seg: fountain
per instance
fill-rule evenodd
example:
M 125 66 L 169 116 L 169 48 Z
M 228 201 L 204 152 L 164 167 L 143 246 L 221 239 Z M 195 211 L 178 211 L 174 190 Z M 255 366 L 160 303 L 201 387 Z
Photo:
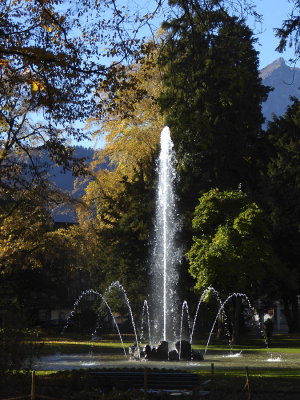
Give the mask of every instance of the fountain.
M 219 316 L 225 314 L 225 305 L 234 297 L 241 297 L 247 301 L 251 310 L 252 308 L 246 295 L 239 293 L 233 293 L 223 303 L 216 290 L 210 287 L 205 290 L 198 303 L 194 319 L 190 318 L 187 301 L 183 302 L 180 314 L 179 301 L 177 295 L 178 275 L 177 266 L 180 255 L 175 246 L 175 236 L 178 229 L 176 210 L 176 200 L 174 192 L 174 185 L 176 177 L 175 166 L 175 156 L 169 128 L 165 127 L 161 133 L 161 149 L 158 161 L 158 178 L 155 220 L 155 244 L 153 249 L 151 281 L 152 293 L 150 298 L 151 312 L 151 320 L 149 310 L 148 303 L 145 299 L 143 306 L 141 337 L 144 332 L 144 321 L 148 326 L 148 334 L 149 342 L 142 350 L 138 337 L 130 303 L 125 290 L 119 282 L 113 282 L 107 290 L 108 292 L 115 288 L 122 292 L 129 312 L 135 338 L 135 344 L 131 347 L 129 352 L 132 358 L 136 359 L 157 360 L 203 360 L 203 354 L 193 351 L 191 347 L 200 306 L 206 294 L 212 292 L 215 296 L 220 306 L 210 332 L 204 354 L 205 355 L 214 329 Z M 125 355 L 126 353 L 121 334 L 105 296 L 92 289 L 83 293 L 75 303 L 71 316 L 74 315 L 76 307 L 84 296 L 92 293 L 100 298 L 105 304 L 114 321 Z M 189 341 L 182 340 L 184 312 L 187 316 L 189 329 Z M 153 343 L 160 343 L 156 348 Z
M 153 315 L 151 323 L 153 328 L 152 331 L 153 341 L 160 344 L 156 347 L 151 346 L 151 340 L 149 337 L 149 344 L 145 346 L 142 356 L 147 359 L 164 360 L 170 359 L 175 360 L 182 358 L 191 359 L 192 355 L 191 343 L 181 340 L 182 332 L 182 322 L 184 309 L 189 309 L 184 301 L 181 316 L 181 322 L 179 325 L 179 301 L 177 295 L 178 274 L 177 269 L 178 262 L 180 255 L 175 246 L 175 236 L 178 229 L 177 223 L 178 219 L 176 213 L 176 200 L 174 192 L 174 183 L 176 178 L 175 163 L 175 156 L 169 128 L 165 127 L 161 132 L 160 145 L 160 153 L 158 161 L 158 180 L 156 200 L 155 227 L 155 243 L 153 251 L 151 278 L 151 308 Z M 134 356 L 139 346 L 137 342 L 130 351 Z M 194 357 L 201 357 L 194 352 Z M 180 326 L 180 332 L 178 332 L 178 326 Z M 172 348 L 169 352 L 169 347 L 174 347 Z
M 178 326 L 177 316 L 179 313 L 178 301 L 176 288 L 178 279 L 177 267 L 179 255 L 176 251 L 174 243 L 175 236 L 177 229 L 177 222 L 174 190 L 173 190 L 176 174 L 174 165 L 175 159 L 169 128 L 166 127 L 162 130 L 160 143 L 161 147 L 157 168 L 158 178 L 155 223 L 155 241 L 152 259 L 151 284 L 151 309 L 154 315 L 153 326 L 155 327 L 154 342 L 163 339 L 164 341 L 173 340 L 176 335 L 176 329 Z
M 147 301 L 144 302 L 142 316 L 142 334 L 145 313 L 147 317 L 149 343 L 142 352 L 140 346 L 130 304 L 125 290 L 119 282 L 113 282 L 107 290 L 108 292 L 115 287 L 122 292 L 129 312 L 135 337 L 135 343 L 130 349 L 131 356 L 136 359 L 142 358 L 160 360 L 199 359 L 203 359 L 202 354 L 192 351 L 191 346 L 192 338 L 195 325 L 195 319 L 189 341 L 182 340 L 182 327 L 184 310 L 188 313 L 188 307 L 187 302 L 183 303 L 180 322 L 179 319 L 180 315 L 179 302 L 177 295 L 178 275 L 177 269 L 180 253 L 175 246 L 175 236 L 178 229 L 176 210 L 176 200 L 174 192 L 174 185 L 176 177 L 175 164 L 175 156 L 169 128 L 165 127 L 161 133 L 160 147 L 161 147 L 157 168 L 158 180 L 156 199 L 155 228 L 155 236 L 152 260 L 151 285 L 151 296 L 150 300 L 152 321 L 149 316 L 149 310 Z M 71 317 L 74 315 L 76 307 L 84 296 L 92 293 L 104 301 L 112 317 L 122 344 L 122 337 L 109 305 L 104 296 L 94 290 L 88 290 L 81 295 L 74 305 Z M 151 343 L 160 343 L 157 348 Z M 188 314 L 189 325 L 190 329 L 190 318 Z

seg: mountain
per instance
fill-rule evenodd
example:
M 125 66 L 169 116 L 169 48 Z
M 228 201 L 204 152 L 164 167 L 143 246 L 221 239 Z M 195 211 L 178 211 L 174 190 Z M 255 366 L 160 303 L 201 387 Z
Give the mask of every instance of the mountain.
M 56 186 L 63 190 L 68 191 L 74 191 L 74 179 L 75 179 L 72 175 L 71 171 L 63 172 L 63 169 L 52 162 L 50 160 L 48 157 L 45 157 L 45 161 L 50 165 L 49 173 L 50 177 L 50 180 L 54 182 Z M 86 148 L 82 146 L 75 146 L 73 155 L 77 158 L 84 158 L 88 164 L 93 159 L 94 151 L 92 148 Z
M 291 102 L 290 98 L 291 96 L 300 98 L 300 69 L 295 67 L 289 67 L 283 58 L 279 58 L 267 66 L 260 71 L 260 76 L 264 85 L 274 89 L 270 92 L 267 101 L 262 106 L 263 115 L 264 115 L 267 121 L 271 121 L 273 113 L 277 116 L 282 116 Z
M 57 187 L 65 192 L 71 193 L 73 198 L 80 198 L 84 193 L 84 188 L 86 187 L 87 183 L 75 189 L 74 185 L 76 178 L 72 175 L 71 171 L 63 171 L 62 167 L 56 165 L 51 161 L 50 161 L 49 157 L 44 155 L 44 159 L 43 161 L 49 164 L 49 180 Z M 76 214 L 74 210 L 68 206 L 60 205 L 53 211 L 52 215 L 55 222 L 63 222 L 72 223 L 77 221 Z M 82 146 L 75 146 L 73 155 L 77 158 L 84 158 L 86 161 L 86 163 L 90 163 L 93 159 L 94 151 L 92 148 L 86 148 Z

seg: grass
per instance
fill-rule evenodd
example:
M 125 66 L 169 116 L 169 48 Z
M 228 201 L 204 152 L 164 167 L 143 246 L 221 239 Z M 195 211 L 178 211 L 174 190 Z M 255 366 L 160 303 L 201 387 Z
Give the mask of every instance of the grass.
M 250 389 L 252 399 L 293 400 L 300 398 L 300 335 L 274 335 L 271 348 L 272 353 L 289 354 L 294 354 L 294 360 L 298 360 L 299 353 L 299 368 L 295 368 L 295 364 L 284 368 L 278 364 L 267 365 L 248 368 L 249 380 L 249 387 L 247 386 L 246 367 L 220 367 L 216 363 L 213 376 L 211 374 L 210 363 L 208 362 L 206 368 L 196 368 L 190 371 L 200 375 L 202 382 L 211 378 L 211 382 L 202 389 L 211 391 L 209 400 L 236 400 L 247 399 L 249 395 L 248 388 Z M 54 371 L 37 371 L 37 383 L 45 395 L 57 397 L 56 393 L 60 393 L 60 397 L 73 400 L 77 399 L 74 393 L 84 392 L 83 400 L 105 400 L 126 399 L 119 393 L 103 397 L 95 395 L 94 389 L 84 385 L 84 377 L 87 370 L 58 372 Z M 46 355 L 58 352 L 69 354 L 86 354 L 92 348 L 94 352 L 122 354 L 122 348 L 118 338 L 114 336 L 108 336 L 100 341 L 91 341 L 78 338 L 46 337 L 37 343 L 43 343 L 42 354 Z M 6 397 L 12 397 L 24 392 L 24 388 L 30 389 L 30 373 L 19 373 L 0 375 L 0 384 L 5 382 L 7 390 Z M 268 352 L 270 349 L 266 349 L 262 337 L 248 336 L 243 345 L 233 346 L 233 350 L 256 354 Z M 209 348 L 210 354 L 224 352 L 229 350 L 226 340 L 218 340 L 213 337 Z M 192 347 L 198 350 L 203 350 L 206 345 L 206 340 L 198 340 Z M 123 342 L 126 348 L 134 342 L 134 335 L 126 335 Z M 132 397 L 137 400 L 139 396 Z
M 300 354 L 300 335 L 278 335 L 273 335 L 272 344 L 270 349 L 266 348 L 262 337 L 253 336 L 249 335 L 242 339 L 242 344 L 238 345 L 233 345 L 232 349 L 236 351 L 266 352 L 269 352 L 271 348 L 271 350 L 276 353 L 296 353 Z M 228 351 L 229 347 L 228 345 L 228 341 L 224 340 L 219 340 L 212 338 L 212 339 L 209 345 L 209 351 Z M 203 349 L 206 345 L 206 341 L 200 341 L 193 344 L 193 348 L 197 350 Z
M 55 337 L 46 337 L 41 340 L 37 340 L 35 344 L 41 344 L 41 355 L 49 355 L 57 353 L 67 354 L 86 354 L 92 350 L 95 354 L 99 353 L 104 354 L 123 354 L 123 348 L 117 335 L 108 335 L 99 341 L 93 341 L 77 338 L 67 338 L 59 336 Z M 261 354 L 272 352 L 272 354 L 300 354 L 300 335 L 274 335 L 270 349 L 267 349 L 262 338 L 248 335 L 243 344 L 239 345 L 234 345 L 230 348 L 227 340 L 219 340 L 213 337 L 208 348 L 209 354 L 217 354 L 221 352 L 227 353 L 230 349 L 234 352 L 252 353 Z M 124 335 L 123 340 L 123 344 L 126 349 L 135 342 L 133 335 Z M 197 340 L 193 345 L 193 349 L 203 351 L 206 346 L 206 340 Z
M 82 340 L 67 340 L 63 339 L 61 340 L 57 339 L 45 338 L 45 339 L 35 342 L 43 345 L 41 349 L 41 355 L 46 355 L 53 354 L 58 352 L 66 354 L 81 354 L 86 353 L 92 349 L 96 352 L 98 351 L 102 353 L 122 353 L 122 346 L 120 342 L 107 340 L 99 342 L 94 341 Z M 134 342 L 124 342 L 124 347 L 127 349 Z

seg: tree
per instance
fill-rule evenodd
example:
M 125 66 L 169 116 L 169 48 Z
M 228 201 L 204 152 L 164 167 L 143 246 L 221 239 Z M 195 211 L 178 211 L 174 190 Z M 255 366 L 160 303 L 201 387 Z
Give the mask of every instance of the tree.
M 143 301 L 146 297 L 148 292 L 148 279 L 149 241 L 151 234 L 153 207 L 153 194 L 152 179 L 149 179 L 149 172 L 145 170 L 140 170 L 132 182 L 124 182 L 125 186 L 124 193 L 120 194 L 114 201 L 106 201 L 107 205 L 100 208 L 97 216 L 102 223 L 96 230 L 97 234 L 96 238 L 99 249 L 90 269 L 94 284 L 103 291 L 114 281 L 119 281 L 123 286 L 128 294 L 132 307 L 134 311 L 140 311 Z M 117 301 L 115 292 L 110 300 L 113 301 L 114 307 L 124 307 L 124 303 Z
M 105 149 L 98 151 L 95 164 L 105 161 L 109 163 L 109 170 L 119 177 L 126 176 L 130 181 L 143 162 L 148 163 L 156 152 L 160 133 L 163 126 L 163 120 L 157 102 L 158 95 L 161 89 L 160 72 L 156 65 L 157 59 L 157 51 L 152 41 L 145 44 L 144 55 L 138 63 L 134 63 L 127 67 L 125 79 L 128 85 L 112 93 L 108 88 L 100 84 L 99 89 L 99 95 L 101 107 L 106 112 L 89 118 L 88 123 L 88 128 L 93 129 L 95 138 L 105 134 Z
M 127 185 L 134 182 L 139 175 L 139 171 L 144 174 L 146 180 L 150 179 L 151 173 L 147 176 L 146 171 L 152 170 L 152 165 L 159 141 L 159 137 L 163 122 L 156 100 L 160 89 L 159 74 L 158 68 L 153 70 L 155 55 L 151 54 L 143 59 L 141 63 L 132 65 L 127 70 L 127 81 L 136 83 L 114 93 L 113 99 L 101 88 L 100 95 L 106 103 L 106 111 L 100 118 L 95 116 L 88 119 L 89 127 L 95 127 L 94 132 L 95 136 L 105 135 L 105 147 L 97 152 L 94 163 L 94 168 L 91 172 L 93 178 L 88 185 L 83 199 L 87 207 L 79 209 L 82 220 L 89 219 L 89 215 L 93 215 L 97 226 L 97 215 L 104 209 L 109 209 L 108 205 L 118 201 L 117 199 L 125 195 Z M 114 221 L 114 216 L 110 221 L 108 216 L 102 220 L 106 225 Z M 98 165 L 105 162 L 106 168 L 98 170 Z
M 7 218 L 1 229 L 1 256 L 0 285 L 1 289 L 0 306 L 3 311 L 2 320 L 3 327 L 35 327 L 45 321 L 39 317 L 41 309 L 49 318 L 51 310 L 59 308 L 69 309 L 73 307 L 73 303 L 82 292 L 90 287 L 90 282 L 87 264 L 94 249 L 92 235 L 82 235 L 82 231 L 79 226 L 73 225 L 66 229 L 58 229 L 51 219 L 37 213 L 37 206 L 26 205 L 22 215 L 18 214 L 13 216 L 12 221 Z M 23 220 L 29 220 L 31 227 L 27 226 L 28 222 Z M 58 324 L 57 329 L 63 329 Z
M 299 207 L 300 195 L 299 167 L 300 145 L 299 129 L 300 123 L 300 104 L 299 100 L 294 99 L 294 103 L 289 106 L 285 115 L 281 117 L 275 117 L 273 121 L 269 123 L 266 133 L 262 140 L 263 156 L 261 153 L 260 166 L 261 177 L 259 198 L 262 205 L 269 217 L 273 246 L 282 264 L 288 269 L 289 281 L 282 281 L 281 288 L 281 293 L 290 330 L 295 330 L 299 328 L 297 295 L 299 291 L 299 261 L 300 257 L 299 248 L 299 231 L 300 211 Z
M 58 165 L 70 170 L 76 175 L 87 174 L 84 160 L 74 157 L 72 147 L 68 144 L 69 139 L 78 140 L 86 137 L 82 128 L 83 124 L 95 108 L 99 81 L 106 88 L 110 88 L 111 95 L 122 87 L 128 87 L 124 76 L 127 62 L 139 57 L 137 50 L 143 40 L 138 39 L 138 31 L 151 17 L 152 13 L 146 15 L 133 11 L 127 14 L 127 9 L 116 1 L 78 0 L 70 2 L 63 0 L 30 0 L 12 1 L 4 0 L 0 6 L 1 35 L 0 54 L 0 177 L 1 221 L 4 231 L 18 222 L 24 210 L 22 207 L 33 195 L 40 198 L 36 211 L 29 207 L 33 217 L 39 216 L 40 206 L 47 211 L 55 204 L 67 201 L 67 196 L 56 192 L 47 180 L 49 166 L 41 161 L 40 154 L 44 152 Z M 29 218 L 25 229 L 26 219 L 22 218 L 22 227 L 30 233 L 37 222 Z M 135 32 L 128 30 L 133 20 L 136 24 Z M 15 250 L 19 247 L 18 236 L 13 234 L 16 243 Z M 14 255 L 10 251 L 11 265 L 15 265 Z M 34 265 L 25 261 L 26 265 Z
M 125 6 L 116 1 L 78 0 L 70 2 L 63 0 L 30 0 L 12 1 L 6 0 L 1 2 L 0 9 L 1 28 L 0 61 L 0 139 L 1 153 L 0 190 L 14 190 L 21 184 L 29 189 L 30 178 L 25 180 L 25 175 L 45 179 L 42 173 L 48 166 L 37 164 L 36 151 L 47 150 L 52 160 L 77 174 L 85 172 L 83 161 L 73 157 L 73 150 L 68 143 L 68 139 L 79 140 L 86 137 L 82 128 L 83 124 L 95 108 L 97 100 L 97 89 L 101 80 L 103 87 L 109 88 L 112 96 L 114 92 L 128 84 L 124 78 L 126 63 L 139 57 L 139 47 L 144 40 L 138 37 L 140 28 L 148 22 L 155 10 L 145 15 L 131 7 L 130 13 Z M 134 21 L 136 27 L 133 32 L 131 27 Z
M 177 1 L 182 14 L 177 18 L 163 25 L 168 32 L 159 60 L 163 73 L 163 90 L 159 100 L 166 117 L 166 123 L 170 126 L 178 158 L 178 167 L 180 171 L 183 203 L 187 209 L 192 210 L 196 203 L 196 197 L 200 191 L 203 193 L 213 187 L 218 187 L 222 189 L 235 188 L 242 182 L 247 182 L 250 171 L 247 164 L 251 156 L 252 142 L 257 134 L 263 121 L 261 110 L 261 103 L 265 98 L 268 91 L 261 83 L 258 72 L 258 62 L 257 53 L 253 47 L 254 40 L 250 30 L 243 21 L 229 15 L 221 9 L 207 9 L 201 6 L 200 2 L 192 2 L 190 7 L 184 2 Z
M 30 86 L 33 95 L 37 98 L 36 103 L 45 108 L 45 113 L 62 122 L 72 122 L 79 119 L 85 119 L 95 105 L 92 93 L 97 88 L 99 81 L 106 79 L 107 85 L 114 85 L 118 88 L 118 79 L 124 71 L 124 66 L 119 62 L 134 58 L 141 42 L 137 37 L 139 27 L 146 23 L 151 15 L 143 15 L 132 7 L 130 14 L 126 7 L 116 2 L 91 0 L 67 2 L 63 0 L 22 0 L 19 2 L 3 1 L 1 5 L 2 35 L 3 40 L 0 48 L 1 60 L 1 67 L 5 78 L 14 83 L 18 82 Z M 137 28 L 131 35 L 128 27 L 134 20 Z M 77 130 L 71 128 L 70 133 L 76 134 Z
M 90 261 L 89 266 L 94 283 L 103 291 L 114 281 L 119 280 L 126 288 L 135 308 L 141 306 L 142 300 L 147 292 L 147 272 L 148 244 L 152 222 L 153 209 L 155 157 L 163 122 L 156 100 L 160 87 L 159 72 L 155 65 L 155 48 L 148 42 L 154 52 L 147 55 L 138 63 L 127 68 L 127 81 L 132 83 L 125 88 L 116 92 L 111 96 L 100 86 L 99 95 L 102 99 L 106 111 L 100 118 L 96 116 L 89 119 L 90 126 L 95 127 L 94 131 L 96 136 L 106 134 L 105 138 L 106 144 L 103 150 L 98 151 L 95 160 L 95 169 L 91 172 L 93 180 L 88 184 L 84 198 L 84 206 L 79 211 L 80 221 L 86 232 L 93 232 L 96 239 L 96 244 L 94 256 Z M 99 170 L 98 164 L 106 161 L 106 168 Z M 117 307 L 122 304 L 115 300 Z
M 29 193 L 20 193 L 19 198 L 10 199 L 10 201 L 2 198 L 0 206 L 0 221 L 1 225 L 0 242 L 0 274 L 11 273 L 14 269 L 19 270 L 23 270 L 42 266 L 42 257 L 47 245 L 47 234 L 52 226 L 52 221 L 48 210 L 46 202 L 41 202 L 39 197 L 35 194 L 40 192 L 41 188 L 36 188 L 36 192 L 33 190 Z
M 260 287 L 263 292 L 259 293 L 258 286 L 264 281 L 268 281 L 269 276 L 275 276 L 280 265 L 271 246 L 270 237 L 266 222 L 266 217 L 256 203 L 252 203 L 242 191 L 221 191 L 217 189 L 212 189 L 201 197 L 195 211 L 192 223 L 195 234 L 193 238 L 194 243 L 187 254 L 190 264 L 190 272 L 196 280 L 195 289 L 202 290 L 211 285 L 226 296 L 234 291 L 251 292 L 257 295 L 264 295 L 267 291 L 267 287 Z
M 200 291 L 212 285 L 225 298 L 232 293 L 243 292 L 254 299 L 274 296 L 280 281 L 288 280 L 284 278 L 286 271 L 276 255 L 272 247 L 270 233 L 267 228 L 266 217 L 261 209 L 241 191 L 221 191 L 217 189 L 212 189 L 201 197 L 195 211 L 192 223 L 195 234 L 193 238 L 193 244 L 187 254 L 190 265 L 189 272 L 196 280 L 195 289 Z M 239 336 L 240 299 L 233 297 L 235 310 L 234 314 L 232 340 L 236 342 Z
M 279 44 L 276 50 L 282 53 L 287 47 L 294 47 L 294 54 L 295 58 L 294 62 L 298 61 L 300 54 L 299 44 L 300 26 L 300 18 L 299 14 L 300 10 L 300 0 L 293 0 L 289 1 L 293 4 L 293 8 L 290 14 L 289 19 L 284 20 L 281 28 L 275 28 L 276 35 L 279 39 Z
M 208 11 L 219 10 L 227 13 L 231 15 L 239 16 L 239 18 L 245 18 L 248 16 L 253 16 L 256 21 L 261 21 L 261 15 L 257 13 L 256 8 L 256 3 L 252 0 L 168 0 L 169 5 L 173 7 L 173 13 L 174 15 L 174 10 L 177 7 L 182 10 L 183 9 L 187 12 L 192 14 L 193 10 L 197 13 L 201 13 L 201 10 Z

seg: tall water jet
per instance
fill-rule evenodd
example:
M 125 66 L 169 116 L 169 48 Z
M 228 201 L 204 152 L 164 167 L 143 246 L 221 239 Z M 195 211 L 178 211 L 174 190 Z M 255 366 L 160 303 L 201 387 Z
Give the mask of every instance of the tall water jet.
M 174 185 L 176 174 L 174 165 L 175 161 L 175 156 L 169 128 L 165 127 L 161 133 L 161 139 L 160 143 L 161 147 L 158 163 L 158 180 L 156 204 L 155 225 L 155 234 L 153 258 L 152 289 L 152 300 L 154 311 L 154 324 L 156 335 L 155 340 L 174 340 L 175 330 L 178 326 L 176 319 L 178 308 L 178 302 L 175 288 L 178 280 L 178 273 L 176 270 L 176 263 L 178 263 L 179 255 L 174 246 L 175 236 L 177 230 Z

